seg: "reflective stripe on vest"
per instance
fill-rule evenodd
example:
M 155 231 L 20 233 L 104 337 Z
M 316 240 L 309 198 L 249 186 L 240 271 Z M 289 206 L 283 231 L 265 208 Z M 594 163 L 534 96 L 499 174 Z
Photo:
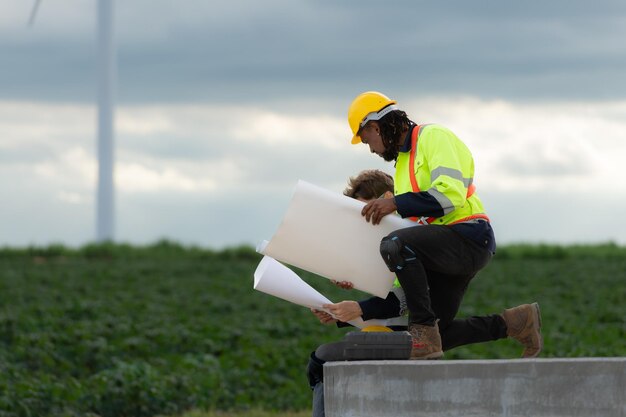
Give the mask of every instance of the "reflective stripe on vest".
M 422 126 L 416 125 L 413 130 L 411 136 L 411 147 L 408 167 L 409 171 L 409 176 L 413 192 L 420 192 L 420 191 L 414 171 L 417 146 L 419 132 Z M 486 214 L 477 214 L 457 220 L 449 224 L 454 224 L 476 219 L 482 219 L 488 221 L 490 220 Z M 436 217 L 424 217 L 419 218 L 417 217 L 410 217 L 409 219 L 420 224 L 429 224 L 435 221 Z M 472 182 L 468 187 L 466 199 L 472 196 L 476 189 L 475 185 Z

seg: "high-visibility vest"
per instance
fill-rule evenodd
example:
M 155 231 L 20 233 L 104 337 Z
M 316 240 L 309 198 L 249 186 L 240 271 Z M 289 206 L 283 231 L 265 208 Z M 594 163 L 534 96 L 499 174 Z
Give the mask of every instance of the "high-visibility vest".
M 473 158 L 468 148 L 447 128 L 437 125 L 419 125 L 414 127 L 411 133 L 411 148 L 409 152 L 400 152 L 396 162 L 396 169 L 394 177 L 394 194 L 399 195 L 408 192 L 419 192 L 423 190 L 432 195 L 441 205 L 444 211 L 444 215 L 438 218 L 428 217 L 410 218 L 422 224 L 437 224 L 448 225 L 478 219 L 489 221 L 481 201 L 475 192 L 475 185 L 473 184 L 474 164 Z

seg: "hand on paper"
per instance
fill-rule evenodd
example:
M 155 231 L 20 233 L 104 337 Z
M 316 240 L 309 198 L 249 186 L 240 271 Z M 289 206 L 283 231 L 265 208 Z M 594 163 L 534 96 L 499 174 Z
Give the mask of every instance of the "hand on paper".
M 384 198 L 371 201 L 364 206 L 361 213 L 366 219 L 367 222 L 370 222 L 375 225 L 379 224 L 383 217 L 388 214 L 392 213 L 398 209 L 395 203 L 395 199 L 391 198 Z
M 331 280 L 332 283 L 339 287 L 343 289 L 350 290 L 354 288 L 354 286 L 352 282 L 348 281 L 341 281 Z
M 358 302 L 354 301 L 343 301 L 338 303 L 332 304 L 326 304 L 322 306 L 331 312 L 339 321 L 346 322 L 353 320 L 360 317 L 363 313 L 360 306 Z
M 317 317 L 322 324 L 332 324 L 337 322 L 338 320 L 333 318 L 330 314 L 324 311 L 319 310 L 311 308 L 311 312 Z

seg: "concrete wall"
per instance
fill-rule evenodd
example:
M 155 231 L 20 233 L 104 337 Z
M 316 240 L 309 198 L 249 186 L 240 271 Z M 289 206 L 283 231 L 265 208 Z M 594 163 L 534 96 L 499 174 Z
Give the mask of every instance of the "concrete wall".
M 473 417 L 548 417 L 626 417 L 626 358 L 579 358 L 573 359 L 477 360 L 328 362 L 324 368 L 324 390 L 326 417 L 432 417 L 450 416 Z

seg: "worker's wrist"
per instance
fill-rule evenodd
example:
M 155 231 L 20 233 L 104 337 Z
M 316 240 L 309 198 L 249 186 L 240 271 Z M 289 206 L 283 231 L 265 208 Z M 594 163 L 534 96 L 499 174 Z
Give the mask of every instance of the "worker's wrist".
M 353 301 L 355 305 L 355 308 L 358 313 L 359 316 L 361 316 L 363 315 L 363 311 L 360 304 L 356 301 Z

